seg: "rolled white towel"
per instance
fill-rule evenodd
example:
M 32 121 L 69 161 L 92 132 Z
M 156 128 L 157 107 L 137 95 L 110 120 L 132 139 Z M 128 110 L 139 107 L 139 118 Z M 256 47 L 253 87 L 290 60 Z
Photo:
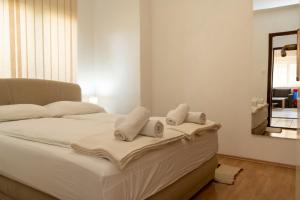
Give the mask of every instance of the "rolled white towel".
M 163 123 L 161 121 L 153 119 L 150 119 L 139 134 L 142 135 L 152 137 L 163 137 L 164 127 Z
M 124 141 L 133 141 L 134 139 L 139 133 L 148 121 L 150 117 L 150 111 L 143 107 L 139 107 L 137 108 L 136 108 L 127 115 L 126 117 L 116 120 L 114 134 L 116 139 Z
M 171 110 L 167 115 L 166 119 L 166 123 L 170 125 L 179 125 L 183 123 L 189 111 L 189 106 L 186 104 L 180 104 L 175 110 Z
M 185 122 L 194 123 L 202 125 L 206 124 L 206 114 L 202 112 L 190 112 L 187 114 L 187 118 L 186 116 Z

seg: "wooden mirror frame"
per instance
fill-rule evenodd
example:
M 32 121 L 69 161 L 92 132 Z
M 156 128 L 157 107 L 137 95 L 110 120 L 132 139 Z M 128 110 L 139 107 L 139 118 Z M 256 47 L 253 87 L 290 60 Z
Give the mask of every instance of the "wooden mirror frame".
M 298 30 L 294 30 L 294 31 L 281 32 L 271 33 L 269 35 L 269 42 L 268 61 L 268 73 L 267 92 L 267 102 L 269 106 L 268 109 L 268 127 L 271 127 L 272 107 L 272 99 L 273 93 L 272 95 L 273 81 L 273 66 L 274 62 L 273 43 L 273 38 L 279 36 L 296 35 L 298 34 Z

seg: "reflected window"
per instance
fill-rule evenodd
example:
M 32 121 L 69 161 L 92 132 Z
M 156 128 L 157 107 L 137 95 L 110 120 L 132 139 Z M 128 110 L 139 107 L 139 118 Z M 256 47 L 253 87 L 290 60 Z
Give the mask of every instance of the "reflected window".
M 280 49 L 274 51 L 274 57 L 273 86 L 274 88 L 283 87 L 289 87 L 287 88 L 294 87 L 299 87 L 300 83 L 296 81 L 295 76 L 296 78 L 296 71 L 297 62 L 296 55 L 297 51 L 296 50 L 290 51 L 287 52 L 287 56 L 282 58 L 281 54 L 281 50 Z

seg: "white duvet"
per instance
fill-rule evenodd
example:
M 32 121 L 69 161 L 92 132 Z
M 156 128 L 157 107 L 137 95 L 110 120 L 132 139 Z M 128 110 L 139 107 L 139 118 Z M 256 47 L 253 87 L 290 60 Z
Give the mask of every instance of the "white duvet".
M 40 119 L 31 119 L 25 120 L 0 123 L 0 134 L 27 140 L 49 144 L 59 146 L 65 147 L 69 147 L 73 142 L 90 135 L 99 134 L 105 133 L 105 131 L 109 130 L 113 127 L 113 123 L 101 123 L 90 121 L 80 121 L 71 119 L 55 118 L 42 118 Z
M 132 162 L 125 169 L 121 171 L 108 160 L 84 155 L 76 153 L 70 149 L 66 148 L 18 139 L 0 135 L 0 152 L 10 152 L 0 154 L 0 174 L 6 176 L 63 200 L 143 200 L 171 184 L 179 178 L 197 168 L 216 154 L 218 146 L 217 141 L 217 132 L 214 133 L 204 134 L 190 143 L 176 143 L 158 151 L 153 151 L 139 159 Z
M 178 179 L 198 167 L 213 156 L 217 151 L 217 130 L 211 132 L 205 131 L 200 134 L 193 142 L 175 142 L 158 151 L 151 151 L 147 155 L 131 162 L 129 166 L 125 169 L 121 171 L 108 160 L 84 155 L 76 153 L 69 148 L 63 148 L 59 146 L 67 146 L 73 140 L 72 133 L 67 131 L 68 135 L 64 137 L 63 145 L 51 145 L 20 139 L 15 139 L 16 135 L 14 137 L 0 136 L 0 152 L 11 152 L 8 154 L 0 154 L 0 174 L 4 175 L 20 182 L 64 200 L 88 199 L 91 200 L 143 200 L 171 184 Z M 100 114 L 74 116 L 77 120 L 65 121 L 75 129 L 79 128 L 75 133 L 80 133 L 76 137 L 88 136 L 87 132 L 80 132 L 80 121 L 85 122 L 84 126 L 89 130 L 88 125 L 106 123 L 113 123 L 116 117 L 112 115 L 105 115 Z M 51 126 L 44 120 L 38 120 L 38 124 L 34 129 L 36 137 L 40 130 L 46 129 L 43 137 L 38 136 L 42 139 L 53 130 L 61 130 L 55 120 L 51 120 Z M 30 120 L 28 124 L 21 122 L 6 123 L 0 124 L 2 129 L 8 126 L 20 131 L 15 125 L 23 125 L 28 132 L 31 124 L 36 124 Z M 55 138 L 50 142 L 54 144 L 59 144 L 62 138 L 57 131 Z M 0 129 L 0 135 L 7 135 L 7 132 L 3 133 Z M 64 127 L 63 130 L 72 130 L 68 127 Z M 68 115 L 69 119 L 73 117 Z
M 220 125 L 210 121 L 207 125 L 200 125 L 187 123 L 180 126 L 167 127 L 162 138 L 153 138 L 139 135 L 134 141 L 130 142 L 122 141 L 115 139 L 113 132 L 114 130 L 114 123 L 118 116 L 109 114 L 101 115 L 100 120 L 81 120 L 69 118 L 47 118 L 30 120 L 26 120 L 4 123 L 0 123 L 0 133 L 9 136 L 31 141 L 71 148 L 80 153 L 105 158 L 109 160 L 121 169 L 122 169 L 130 162 L 141 157 L 150 151 L 163 148 L 173 142 L 181 141 L 183 139 L 191 139 L 194 134 L 209 130 L 218 130 Z M 165 122 L 165 118 L 160 118 L 162 122 Z

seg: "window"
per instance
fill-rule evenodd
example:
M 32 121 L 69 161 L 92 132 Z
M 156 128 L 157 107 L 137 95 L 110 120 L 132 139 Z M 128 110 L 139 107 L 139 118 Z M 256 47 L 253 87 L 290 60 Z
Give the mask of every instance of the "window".
M 297 67 L 297 59 L 296 55 L 297 51 L 288 51 L 286 57 L 281 57 L 281 50 L 275 50 L 274 53 L 274 59 L 273 80 L 273 86 L 274 88 L 279 87 L 299 87 L 300 83 L 296 81 Z
M 0 0 L 0 78 L 29 78 L 55 80 L 70 82 L 74 82 L 76 75 L 77 45 L 77 30 L 76 7 L 76 0 Z

